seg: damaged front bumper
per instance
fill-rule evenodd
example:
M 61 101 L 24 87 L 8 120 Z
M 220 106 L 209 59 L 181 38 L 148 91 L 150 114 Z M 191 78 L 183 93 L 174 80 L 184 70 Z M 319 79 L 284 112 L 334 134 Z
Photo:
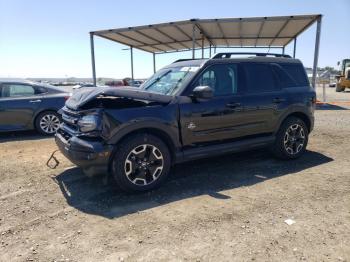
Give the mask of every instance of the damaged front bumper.
M 87 140 L 74 136 L 62 129 L 59 129 L 55 136 L 55 140 L 58 147 L 61 152 L 73 163 L 79 167 L 83 169 L 84 173 L 90 176 L 92 175 L 99 174 L 108 173 L 108 168 L 109 160 L 113 149 L 111 145 L 107 145 L 102 142 L 104 141 L 92 140 Z

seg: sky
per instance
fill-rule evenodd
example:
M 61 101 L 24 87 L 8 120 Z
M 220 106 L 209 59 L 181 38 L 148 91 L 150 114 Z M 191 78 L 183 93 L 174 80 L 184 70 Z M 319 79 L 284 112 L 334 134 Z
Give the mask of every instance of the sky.
M 227 0 L 203 0 L 199 1 L 181 0 L 172 1 L 156 0 L 134 0 L 130 1 L 104 0 L 66 0 L 52 1 L 30 0 L 0 0 L 0 77 L 19 77 L 23 78 L 38 77 L 91 77 L 91 62 L 89 32 L 97 30 L 143 25 L 196 18 L 246 17 L 309 14 L 323 14 L 320 49 L 319 66 L 330 66 L 337 67 L 337 61 L 346 58 L 350 58 L 350 35 L 349 31 L 350 5 L 350 0 L 310 0 L 306 1 L 298 0 L 247 0 L 243 1 Z M 98 77 L 105 77 L 122 78 L 130 76 L 130 54 L 123 45 L 97 37 L 95 37 L 96 69 Z M 296 56 L 308 67 L 312 67 L 316 26 L 315 25 L 298 37 Z M 152 54 L 141 51 L 134 50 L 134 70 L 135 78 L 146 78 L 153 74 Z M 187 58 L 191 56 L 190 52 L 157 55 L 157 70 L 179 58 Z M 292 43 L 286 49 L 286 53 L 292 54 Z

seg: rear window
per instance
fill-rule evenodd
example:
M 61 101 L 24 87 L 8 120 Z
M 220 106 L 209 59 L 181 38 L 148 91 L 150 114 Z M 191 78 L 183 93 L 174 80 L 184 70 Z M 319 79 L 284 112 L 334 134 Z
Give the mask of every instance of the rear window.
M 295 82 L 295 86 L 308 86 L 309 84 L 309 82 L 304 69 L 302 65 L 300 64 L 279 64 L 283 69 Z M 293 86 L 288 86 L 291 87 Z
M 276 84 L 275 77 L 269 64 L 268 64 L 249 63 L 251 64 L 245 64 L 244 66 L 246 74 L 246 88 L 247 93 L 259 93 L 275 91 L 278 89 Z

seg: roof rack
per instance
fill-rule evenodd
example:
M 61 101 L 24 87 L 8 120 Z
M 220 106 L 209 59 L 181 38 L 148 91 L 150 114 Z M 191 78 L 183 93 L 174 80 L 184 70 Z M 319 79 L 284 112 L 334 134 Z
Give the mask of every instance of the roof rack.
M 224 53 L 218 53 L 214 55 L 211 59 L 218 59 L 227 58 L 231 58 L 231 56 L 236 55 L 253 55 L 259 57 L 265 57 L 270 56 L 287 58 L 291 58 L 291 56 L 289 55 L 284 54 L 268 53 L 264 53 L 246 52 L 226 52 Z
M 179 59 L 173 62 L 174 63 L 186 61 L 195 60 L 202 60 L 200 59 L 194 59 L 190 58 L 188 59 Z

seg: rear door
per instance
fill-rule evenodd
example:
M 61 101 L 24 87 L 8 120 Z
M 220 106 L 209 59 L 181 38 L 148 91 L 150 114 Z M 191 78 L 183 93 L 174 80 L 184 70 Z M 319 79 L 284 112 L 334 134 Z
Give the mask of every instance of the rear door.
M 287 100 L 286 94 L 283 91 L 273 70 L 271 64 L 267 63 L 242 63 L 245 77 L 245 87 L 241 98 L 244 114 L 244 123 L 242 123 L 242 134 L 248 135 L 267 134 L 274 131 L 280 115 L 285 107 Z
M 16 130 L 25 129 L 31 126 L 33 117 L 35 113 L 41 102 L 41 98 L 37 96 L 36 89 L 32 85 L 19 83 L 3 83 L 0 88 L 1 92 L 0 101 L 0 130 L 4 131 L 9 130 Z

